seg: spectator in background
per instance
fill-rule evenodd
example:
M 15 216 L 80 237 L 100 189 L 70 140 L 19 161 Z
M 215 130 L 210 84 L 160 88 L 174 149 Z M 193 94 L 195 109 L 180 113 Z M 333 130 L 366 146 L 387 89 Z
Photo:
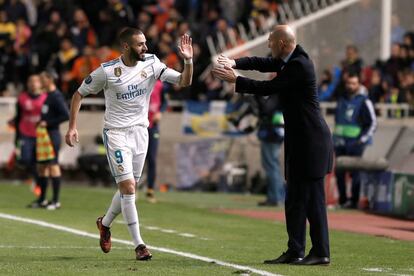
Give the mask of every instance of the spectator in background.
M 152 24 L 152 19 L 150 14 L 146 12 L 142 11 L 137 15 L 137 18 L 136 23 L 138 27 L 139 25 L 141 29 L 148 31 L 149 28 L 154 26 L 157 27 L 155 24 Z
M 43 88 L 47 93 L 47 97 L 42 107 L 41 118 L 38 126 L 46 128 L 52 143 L 54 155 L 53 159 L 45 161 L 38 161 L 39 184 L 41 189 L 41 193 L 37 201 L 38 202 L 46 202 L 46 194 L 48 183 L 48 178 L 50 178 L 52 183 L 53 195 L 52 199 L 46 207 L 49 210 L 55 210 L 61 207 L 60 199 L 61 171 L 58 161 L 59 155 L 58 155 L 61 143 L 61 135 L 59 127 L 62 122 L 69 120 L 69 112 L 63 96 L 55 84 L 55 78 L 52 73 L 43 71 L 40 76 Z
M 414 47 L 411 47 L 409 50 L 409 57 L 411 62 L 410 69 L 412 71 L 414 71 Z
M 402 93 L 406 99 L 408 98 L 410 93 L 414 90 L 414 72 L 411 70 L 406 70 L 401 73 L 401 82 L 400 87 L 402 91 Z
M 104 45 L 109 46 L 113 45 L 116 40 L 117 32 L 118 29 L 116 24 L 114 24 L 114 20 L 113 16 L 109 10 L 105 9 L 99 11 L 99 28 L 97 28 L 97 35 L 100 45 Z
M 123 26 L 127 26 L 131 25 L 134 21 L 134 15 L 131 8 L 127 3 L 129 2 L 127 1 L 115 0 L 107 0 L 108 5 L 107 9 L 109 12 L 113 20 L 112 22 L 119 28 Z
M 98 58 L 100 63 L 102 63 L 107 62 L 116 58 L 121 54 L 118 51 L 114 50 L 107 46 L 101 46 L 103 47 L 99 47 L 96 51 L 96 54 Z
M 402 44 L 407 46 L 411 48 L 414 47 L 414 42 L 413 44 L 414 36 L 414 32 L 409 32 L 405 33 L 403 37 L 403 40 Z
M 400 48 L 399 54 L 400 60 L 400 65 L 399 70 L 410 69 L 411 67 L 411 62 L 409 54 L 409 46 L 405 45 L 401 45 Z
M 393 82 L 396 83 L 398 82 L 398 72 L 402 65 L 402 64 L 400 56 L 400 44 L 394 43 L 391 47 L 391 54 L 387 61 L 385 62 L 383 71 L 385 72 L 383 73 L 391 77 Z
M 89 46 L 96 47 L 98 42 L 97 43 L 97 38 L 94 30 L 90 24 L 88 19 L 85 13 L 82 9 L 76 9 L 74 13 L 74 25 L 70 29 L 72 37 L 72 41 L 79 51 L 83 51 L 83 48 L 88 45 Z
M 333 93 L 333 97 L 332 99 L 336 101 L 340 98 L 346 95 L 346 80 L 348 79 L 349 73 L 348 71 L 342 71 L 341 69 L 341 73 L 340 80 Z
M 163 83 L 159 80 L 157 80 L 150 97 L 149 112 L 148 117 L 149 121 L 149 125 L 148 130 L 149 135 L 148 152 L 146 157 L 147 165 L 147 190 L 146 194 L 147 198 L 150 203 L 156 203 L 154 192 L 155 184 L 156 184 L 157 158 L 158 147 L 160 135 L 159 130 L 159 124 L 162 116 L 162 112 L 166 110 L 166 99 L 163 92 Z
M 333 137 L 336 157 L 347 156 L 361 157 L 367 145 L 371 143 L 374 132 L 376 128 L 376 120 L 375 111 L 372 103 L 367 96 L 361 93 L 360 75 L 353 73 L 348 76 L 346 83 L 347 94 L 339 99 L 335 115 L 335 128 Z M 352 179 L 352 198 L 348 200 L 346 192 L 345 171 L 336 169 L 335 173 L 336 177 L 339 194 L 339 204 L 345 208 L 357 208 L 359 200 L 360 182 L 360 174 L 358 170 L 351 173 Z
M 14 83 L 17 84 L 21 81 L 25 81 L 29 75 L 30 53 L 30 44 L 32 33 L 30 28 L 24 19 L 22 18 L 17 20 L 16 27 L 16 35 L 13 47 L 15 55 L 14 60 Z
M 193 79 L 192 85 L 186 90 L 184 94 L 186 99 L 197 100 L 201 100 L 201 97 L 205 97 L 206 83 L 202 79 L 202 75 L 206 68 L 209 66 L 210 62 L 209 57 L 205 55 L 203 57 L 203 53 L 199 44 L 193 42 L 193 48 L 194 54 L 193 58 L 194 62 L 197 66 L 194 66 Z M 216 80 L 211 79 L 215 82 Z
M 354 45 L 349 45 L 346 47 L 345 58 L 342 62 L 342 71 L 345 72 L 350 72 L 357 73 L 360 77 L 362 72 L 363 64 L 363 60 L 359 56 L 358 48 Z
M 267 191 L 267 195 L 266 200 L 258 203 L 259 206 L 274 206 L 283 205 L 285 200 L 285 186 L 282 174 L 281 175 L 280 154 L 280 149 L 284 139 L 284 122 L 278 95 L 273 95 L 267 98 L 257 96 L 255 97 L 258 107 L 258 129 L 257 134 L 261 147 L 261 163 L 266 175 Z
M 62 75 L 68 71 L 70 71 L 76 58 L 77 58 L 79 53 L 77 49 L 69 38 L 65 38 L 61 41 L 60 45 L 60 49 L 57 53 L 54 63 L 54 67 L 60 75 Z
M 70 72 L 72 69 L 75 60 L 78 56 L 78 50 L 74 46 L 69 38 L 64 38 L 60 45 L 60 49 L 52 62 L 54 64 L 53 68 L 54 67 L 61 78 L 61 88 L 68 98 L 68 92 L 70 88 L 70 84 L 69 82 L 72 78 Z
M 69 87 L 70 91 L 74 91 L 70 88 L 78 87 L 87 76 L 93 71 L 100 66 L 100 62 L 99 58 L 95 54 L 95 49 L 88 45 L 83 48 L 83 55 L 75 59 L 71 71 L 67 73 L 64 77 L 64 81 L 69 82 Z
M 319 100 L 322 101 L 331 101 L 334 97 L 334 93 L 341 79 L 341 71 L 338 67 L 334 67 L 333 72 L 332 74 L 330 70 L 326 69 L 325 69 L 322 74 L 321 80 L 318 86 L 318 90 Z
M 9 20 L 7 14 L 4 10 L 0 10 L 0 50 L 4 51 L 5 47 L 9 44 L 12 43 L 13 45 L 16 35 L 16 27 L 15 23 Z
M 67 30 L 66 24 L 62 21 L 61 14 L 57 11 L 52 11 L 49 17 L 47 22 L 43 23 L 39 28 L 37 28 L 34 34 L 34 39 L 33 41 L 36 46 L 34 50 L 35 50 L 38 55 L 38 68 L 46 68 L 54 53 L 57 53 L 59 50 L 60 42 L 62 38 L 65 34 Z
M 16 25 L 8 20 L 7 14 L 4 10 L 0 10 L 0 92 L 6 91 L 6 84 L 14 78 L 13 74 L 14 70 L 13 55 L 13 45 L 15 40 L 16 34 Z
M 217 100 L 222 97 L 221 96 L 221 92 L 222 92 L 224 87 L 223 85 L 223 81 L 217 78 L 214 78 L 213 74 L 208 74 L 205 79 L 206 91 L 204 95 L 200 95 L 203 99 L 208 101 Z
M 16 110 L 16 115 L 11 124 L 14 124 L 16 131 L 16 158 L 19 163 L 25 167 L 26 171 L 30 173 L 33 178 L 35 185 L 39 184 L 38 174 L 36 168 L 36 127 L 41 118 L 41 112 L 44 101 L 45 102 L 47 95 L 43 91 L 41 81 L 39 75 L 32 75 L 28 78 L 27 87 L 27 91 L 21 92 L 17 99 Z M 27 206 L 34 208 L 45 207 L 46 202 L 36 200 Z
M 371 81 L 369 91 L 369 98 L 372 102 L 374 104 L 381 102 L 384 102 L 385 98 L 385 92 L 382 79 L 381 72 L 379 69 L 376 68 L 372 70 Z
M 391 18 L 391 42 L 394 43 L 402 43 L 403 41 L 403 37 L 406 31 L 400 24 L 400 20 L 398 16 L 395 14 L 393 14 Z
M 403 85 L 402 84 L 402 89 L 404 89 L 404 91 L 407 103 L 409 104 L 411 109 L 413 109 L 414 107 L 414 72 L 412 71 L 410 71 L 408 72 Z
M 69 85 L 65 80 L 67 72 L 71 70 L 74 60 L 86 45 L 93 46 L 97 55 L 101 58 L 100 50 L 97 46 L 113 46 L 114 38 L 121 28 L 126 25 L 137 24 L 148 33 L 148 45 L 160 56 L 164 55 L 165 62 L 177 69 L 181 66 L 176 58 L 177 50 L 176 46 L 177 38 L 184 33 L 194 33 L 194 42 L 199 41 L 199 48 L 202 64 L 195 64 L 195 69 L 201 75 L 206 66 L 204 60 L 209 64 L 209 54 L 205 39 L 207 34 L 216 34 L 216 22 L 219 18 L 236 17 L 242 13 L 249 14 L 252 6 L 249 0 L 236 4 L 241 9 L 236 11 L 223 11 L 224 7 L 236 5 L 230 1 L 225 2 L 209 1 L 195 1 L 189 4 L 188 1 L 124 1 L 120 0 L 90 1 L 83 0 L 71 1 L 35 1 L 26 7 L 18 0 L 13 0 L 3 4 L 0 14 L 0 18 L 7 18 L 5 6 L 11 6 L 13 20 L 0 23 L 0 45 L 4 43 L 6 37 L 8 45 L 7 49 L 0 46 L 0 90 L 6 93 L 14 93 L 13 85 L 6 86 L 14 77 L 21 74 L 14 73 L 15 61 L 21 64 L 24 59 L 16 58 L 17 54 L 13 47 L 15 36 L 16 20 L 23 16 L 15 16 L 25 9 L 30 15 L 33 35 L 27 45 L 28 55 L 26 66 L 20 66 L 19 70 L 23 69 L 29 72 L 38 72 L 50 67 L 59 73 L 59 87 L 65 92 L 70 90 Z M 191 87 L 181 94 L 181 99 L 194 98 L 190 92 L 196 89 Z M 230 30 L 230 37 L 235 37 L 236 44 L 242 43 L 237 31 Z M 195 18 L 190 25 L 182 20 L 186 14 Z M 1 35 L 3 29 L 7 29 L 7 35 Z M 18 88 L 22 85 L 22 80 L 19 79 Z M 203 90 L 199 90 L 196 94 L 202 94 Z M 166 89 L 177 89 L 172 86 Z M 229 30 L 221 30 L 227 34 Z M 223 99 L 220 94 L 217 99 Z
M 172 8 L 173 2 L 171 1 L 157 1 L 159 2 L 155 5 L 149 5 L 144 7 L 144 11 L 148 12 L 150 14 L 154 17 L 154 24 L 156 24 L 159 31 L 161 32 L 165 31 L 166 25 L 168 24 L 166 24 L 170 17 L 170 11 Z
M 11 21 L 15 22 L 19 19 L 24 19 L 27 23 L 28 18 L 26 6 L 20 1 L 22 0 L 9 0 L 9 2 L 7 6 L 6 4 L 5 10 L 8 15 L 8 16 Z

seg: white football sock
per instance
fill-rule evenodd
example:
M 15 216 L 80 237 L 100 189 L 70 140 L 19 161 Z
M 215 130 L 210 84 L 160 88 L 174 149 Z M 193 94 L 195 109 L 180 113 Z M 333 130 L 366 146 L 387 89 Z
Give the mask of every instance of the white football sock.
M 128 227 L 129 232 L 133 240 L 136 249 L 137 245 L 144 244 L 144 242 L 140 234 L 138 215 L 135 202 L 135 198 L 136 198 L 135 194 L 124 194 L 126 195 L 121 195 L 121 202 L 122 214 L 126 223 Z
M 116 217 L 118 215 L 121 213 L 121 199 L 119 190 L 117 190 L 113 197 L 112 202 L 105 215 L 102 220 L 102 224 L 107 227 L 110 227 L 113 221 Z

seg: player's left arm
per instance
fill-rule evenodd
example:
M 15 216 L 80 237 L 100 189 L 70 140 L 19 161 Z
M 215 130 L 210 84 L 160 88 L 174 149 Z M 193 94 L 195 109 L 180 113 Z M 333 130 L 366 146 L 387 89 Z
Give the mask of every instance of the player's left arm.
M 184 87 L 190 86 L 192 82 L 193 70 L 193 59 L 192 61 L 193 56 L 192 39 L 188 34 L 184 34 L 181 38 L 180 45 L 178 46 L 179 52 L 179 54 L 183 57 L 184 61 L 184 69 L 181 75 L 179 82 L 179 86 Z

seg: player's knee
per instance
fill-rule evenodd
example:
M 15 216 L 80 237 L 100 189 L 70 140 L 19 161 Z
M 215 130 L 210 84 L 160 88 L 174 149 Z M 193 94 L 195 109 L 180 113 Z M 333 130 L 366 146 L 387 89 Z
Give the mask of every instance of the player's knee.
M 127 179 L 129 180 L 125 180 L 118 183 L 121 194 L 135 194 L 135 181 L 131 179 Z

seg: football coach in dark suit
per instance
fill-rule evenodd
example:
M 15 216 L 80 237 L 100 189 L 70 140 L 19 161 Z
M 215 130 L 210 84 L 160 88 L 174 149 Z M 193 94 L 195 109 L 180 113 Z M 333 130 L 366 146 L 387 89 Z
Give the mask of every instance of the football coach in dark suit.
M 272 57 L 267 58 L 257 57 L 247 57 L 233 60 L 221 55 L 218 59 L 219 66 L 215 67 L 212 72 L 218 78 L 231 83 L 235 83 L 235 91 L 239 93 L 246 93 L 264 96 L 278 93 L 281 101 L 285 123 L 285 177 L 287 181 L 287 192 L 285 202 L 285 212 L 288 237 L 288 250 L 276 259 L 264 261 L 270 264 L 287 263 L 301 265 L 330 264 L 330 258 L 329 239 L 324 188 L 324 176 L 332 170 L 333 149 L 330 131 L 320 111 L 318 99 L 314 66 L 308 55 L 301 46 L 296 44 L 296 36 L 290 27 L 286 25 L 277 25 L 269 35 L 268 46 L 272 53 Z M 276 77 L 268 81 L 257 81 L 236 75 L 232 68 L 244 70 L 256 70 L 262 72 L 277 72 Z M 304 259 L 306 239 L 306 218 L 309 222 L 312 247 L 308 255 Z

